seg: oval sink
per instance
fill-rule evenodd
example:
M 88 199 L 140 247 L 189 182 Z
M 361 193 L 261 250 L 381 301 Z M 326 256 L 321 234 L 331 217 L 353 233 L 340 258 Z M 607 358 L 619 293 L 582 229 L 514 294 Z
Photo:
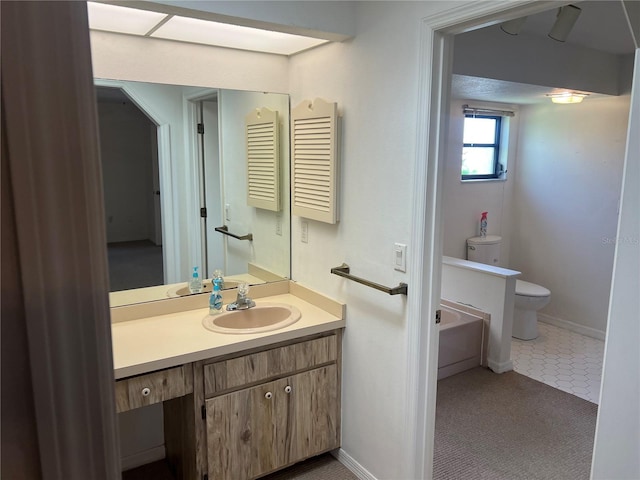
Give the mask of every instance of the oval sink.
M 265 332 L 279 329 L 291 325 L 300 319 L 301 313 L 296 307 L 284 304 L 266 303 L 262 303 L 246 310 L 226 311 L 217 315 L 207 315 L 203 320 L 203 326 L 207 329 L 215 332 L 222 333 L 243 334 Z
M 186 296 L 191 294 L 189 290 L 188 283 L 180 286 L 174 287 L 167 291 L 167 296 L 171 298 L 174 297 Z M 225 280 L 224 290 L 234 288 L 235 288 L 242 282 L 231 280 Z M 209 281 L 205 281 L 203 284 L 203 289 L 201 293 L 211 293 L 212 289 L 212 283 Z

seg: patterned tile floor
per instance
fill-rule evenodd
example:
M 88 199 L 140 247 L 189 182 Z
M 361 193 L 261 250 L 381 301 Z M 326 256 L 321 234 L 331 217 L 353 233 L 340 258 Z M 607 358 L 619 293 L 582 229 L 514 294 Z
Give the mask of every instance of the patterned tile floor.
M 511 353 L 515 371 L 519 373 L 594 403 L 598 403 L 600 389 L 602 365 L 604 350 L 604 341 L 599 340 L 542 322 L 538 322 L 539 336 L 534 340 L 527 341 L 512 339 L 512 349 Z

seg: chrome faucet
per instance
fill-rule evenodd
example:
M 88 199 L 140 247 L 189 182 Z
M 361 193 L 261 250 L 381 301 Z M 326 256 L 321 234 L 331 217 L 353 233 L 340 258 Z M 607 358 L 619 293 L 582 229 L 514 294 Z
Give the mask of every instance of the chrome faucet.
M 236 301 L 227 305 L 226 309 L 229 311 L 243 310 L 255 307 L 255 302 L 247 296 L 249 289 L 249 285 L 246 283 L 240 283 L 237 288 L 238 292 Z

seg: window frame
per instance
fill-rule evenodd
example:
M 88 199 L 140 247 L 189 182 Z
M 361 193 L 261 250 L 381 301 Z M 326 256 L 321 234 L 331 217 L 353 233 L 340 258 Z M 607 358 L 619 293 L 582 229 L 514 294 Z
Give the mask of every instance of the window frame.
M 464 118 L 477 118 L 492 119 L 496 120 L 495 134 L 494 143 L 487 144 L 475 143 L 463 143 L 463 148 L 494 148 L 493 173 L 489 174 L 472 174 L 466 175 L 461 173 L 461 180 L 489 180 L 500 179 L 503 173 L 503 169 L 500 163 L 500 147 L 502 128 L 502 116 L 500 115 L 465 113 Z

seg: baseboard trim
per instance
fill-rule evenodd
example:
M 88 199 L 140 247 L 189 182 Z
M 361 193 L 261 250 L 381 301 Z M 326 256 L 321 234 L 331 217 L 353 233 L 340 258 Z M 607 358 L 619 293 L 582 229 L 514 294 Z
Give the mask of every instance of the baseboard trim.
M 121 467 L 122 471 L 128 470 L 166 458 L 165 445 L 156 447 L 139 452 L 132 455 L 125 456 L 121 458 Z
M 513 369 L 513 362 L 511 359 L 505 362 L 497 362 L 491 359 L 488 359 L 488 368 L 494 372 L 499 374 L 514 370 Z
M 546 314 L 538 313 L 538 320 L 544 323 L 550 324 L 564 329 L 600 340 L 605 340 L 606 332 L 589 327 L 588 327 L 566 320 L 551 316 Z
M 375 476 L 374 476 L 361 465 L 341 448 L 334 450 L 331 453 L 335 458 L 361 480 L 377 480 Z

